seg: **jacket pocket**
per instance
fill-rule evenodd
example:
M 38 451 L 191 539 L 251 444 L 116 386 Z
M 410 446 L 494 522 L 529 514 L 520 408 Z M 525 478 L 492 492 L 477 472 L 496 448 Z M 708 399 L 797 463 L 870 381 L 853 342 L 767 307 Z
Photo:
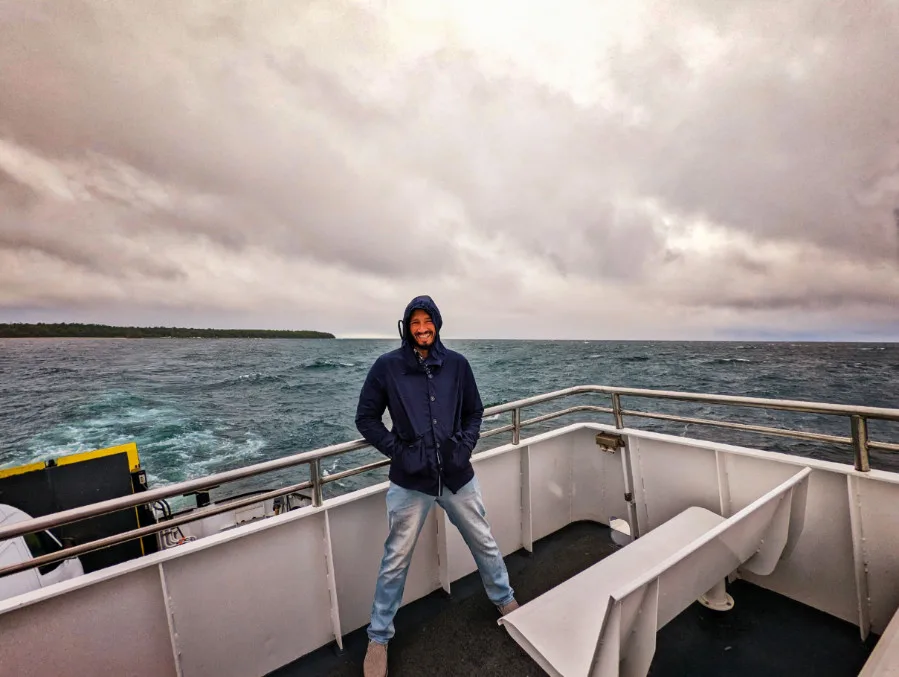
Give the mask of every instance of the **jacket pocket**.
M 445 441 L 441 449 L 441 454 L 444 460 L 444 464 L 447 469 L 451 471 L 458 471 L 467 467 L 469 463 L 471 454 L 467 447 L 462 443 L 460 433 L 456 433 Z
M 414 442 L 408 442 L 402 441 L 400 444 L 399 464 L 404 473 L 408 475 L 418 475 L 427 474 L 428 468 L 427 459 L 424 451 L 423 438 L 419 437 Z

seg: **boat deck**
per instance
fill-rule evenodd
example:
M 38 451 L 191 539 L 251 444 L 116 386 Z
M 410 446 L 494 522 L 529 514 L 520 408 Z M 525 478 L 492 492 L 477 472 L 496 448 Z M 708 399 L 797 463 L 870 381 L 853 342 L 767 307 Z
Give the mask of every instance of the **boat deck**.
M 743 581 L 737 581 L 728 588 L 737 604 L 727 613 L 713 612 L 695 603 L 658 633 L 656 655 L 650 671 L 650 677 L 720 677 L 741 677 L 813 675 L 817 677 L 855 677 L 873 648 L 876 636 L 862 643 L 856 626 Z M 476 572 L 454 583 L 451 598 L 439 591 L 400 609 L 395 622 L 397 631 L 389 651 L 389 672 L 392 677 L 458 675 L 536 677 L 545 674 L 496 622 L 497 613 L 486 597 Z M 520 550 L 506 558 L 513 588 L 523 604 L 617 550 L 607 526 L 579 521 L 537 542 L 532 555 Z M 272 673 L 268 677 L 359 677 L 368 640 L 364 628 L 345 636 L 343 653 L 334 646 L 324 648 Z

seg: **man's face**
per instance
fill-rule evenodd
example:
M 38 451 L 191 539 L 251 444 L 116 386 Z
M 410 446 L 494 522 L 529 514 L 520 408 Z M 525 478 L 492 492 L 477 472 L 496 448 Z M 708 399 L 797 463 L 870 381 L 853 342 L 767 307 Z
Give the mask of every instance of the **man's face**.
M 431 318 L 428 313 L 421 309 L 417 309 L 411 314 L 410 325 L 410 334 L 415 344 L 420 348 L 427 349 L 433 345 L 436 335 L 436 328 Z

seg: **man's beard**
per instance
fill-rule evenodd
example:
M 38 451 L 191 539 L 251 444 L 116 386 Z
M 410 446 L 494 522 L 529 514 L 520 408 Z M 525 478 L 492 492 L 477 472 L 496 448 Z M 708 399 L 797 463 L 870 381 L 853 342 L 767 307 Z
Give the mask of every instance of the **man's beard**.
M 425 344 L 421 343 L 415 336 L 412 336 L 413 345 L 417 348 L 423 350 L 427 350 L 434 346 L 434 335 L 429 336 L 430 342 Z

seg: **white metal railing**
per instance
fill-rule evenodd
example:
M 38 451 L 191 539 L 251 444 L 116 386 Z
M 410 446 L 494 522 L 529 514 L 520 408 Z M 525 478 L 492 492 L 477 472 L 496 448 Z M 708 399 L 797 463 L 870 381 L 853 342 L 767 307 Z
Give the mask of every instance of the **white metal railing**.
M 867 420 L 899 421 L 899 409 L 821 403 L 797 400 L 772 399 L 593 385 L 583 385 L 550 392 L 484 409 L 484 417 L 511 412 L 513 423 L 484 431 L 482 439 L 511 431 L 513 444 L 519 444 L 522 428 L 578 412 L 612 413 L 616 428 L 623 429 L 626 416 L 720 427 L 772 435 L 853 446 L 856 471 L 870 471 L 869 449 L 899 451 L 899 444 L 871 441 L 868 435 Z M 310 466 L 310 480 L 196 510 L 150 525 L 68 548 L 0 569 L 0 577 L 153 534 L 187 523 L 306 489 L 312 489 L 313 505 L 320 506 L 323 500 L 322 489 L 324 484 L 387 466 L 388 458 L 324 476 L 321 469 L 321 459 L 369 447 L 365 440 L 355 440 L 207 476 L 63 511 L 0 528 L 0 541 L 188 493 L 207 489 L 234 481 L 305 464 Z M 620 404 L 623 396 L 736 406 L 850 417 L 850 437 L 628 409 Z M 522 409 L 562 398 L 591 393 L 611 395 L 611 406 L 579 405 L 523 420 Z

